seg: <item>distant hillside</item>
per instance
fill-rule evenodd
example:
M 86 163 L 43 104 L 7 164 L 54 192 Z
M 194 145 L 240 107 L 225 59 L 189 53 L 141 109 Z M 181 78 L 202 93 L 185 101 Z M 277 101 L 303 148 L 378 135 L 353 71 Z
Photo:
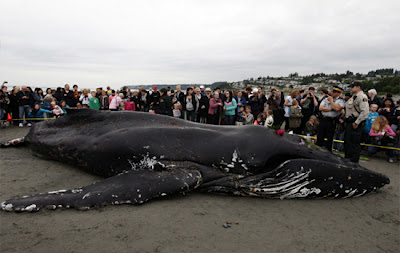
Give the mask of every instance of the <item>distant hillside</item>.
M 129 88 L 135 90 L 137 90 L 139 87 L 140 86 L 147 90 L 150 88 L 153 88 L 153 86 L 157 86 L 158 90 L 159 90 L 163 88 L 167 88 L 169 87 L 174 90 L 176 89 L 176 87 L 178 84 L 154 84 L 150 85 L 132 85 L 126 86 Z M 180 85 L 181 85 L 182 90 L 186 90 L 188 87 L 192 87 L 194 85 L 197 87 L 201 86 L 199 85 L 203 85 L 206 87 L 211 87 L 211 85 L 209 84 L 179 84 Z

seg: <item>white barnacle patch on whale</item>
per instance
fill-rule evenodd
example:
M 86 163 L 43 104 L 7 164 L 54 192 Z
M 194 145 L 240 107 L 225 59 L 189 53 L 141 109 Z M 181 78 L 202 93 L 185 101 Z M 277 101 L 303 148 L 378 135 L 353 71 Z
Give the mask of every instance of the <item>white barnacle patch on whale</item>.
M 67 190 L 59 190 L 57 191 L 51 191 L 47 193 L 49 194 L 58 194 L 67 192 Z
M 150 158 L 149 153 L 148 153 L 142 157 L 144 158 L 138 162 L 135 162 L 130 159 L 128 159 L 128 162 L 131 166 L 132 170 L 144 169 L 148 168 L 149 169 L 154 170 L 154 165 L 159 164 L 163 167 L 165 167 L 165 165 L 161 163 L 156 160 L 157 159 L 156 156 L 151 157 Z
M 81 187 L 80 189 L 72 189 L 71 192 L 74 193 L 78 193 L 82 192 L 82 191 Z
M 222 161 L 221 159 L 220 164 L 224 165 L 228 165 L 223 159 Z
M 36 208 L 37 206 L 35 204 L 32 204 L 24 208 L 25 211 L 30 211 L 31 212 L 37 209 Z
M 367 191 L 365 188 L 361 193 L 353 196 L 354 197 L 358 197 L 364 195 Z
M 236 162 L 238 159 L 238 154 L 236 150 L 237 149 L 235 149 L 232 155 L 232 162 Z
M 349 192 L 347 196 L 346 196 L 342 198 L 349 198 L 353 196 L 357 191 L 357 189 L 353 189 L 355 190 Z
M 6 211 L 12 211 L 13 210 L 13 206 L 10 202 L 10 204 L 5 204 L 7 205 L 3 204 L 4 202 L 2 204 L 2 209 Z
M 84 199 L 90 196 L 90 192 L 87 193 L 81 198 Z

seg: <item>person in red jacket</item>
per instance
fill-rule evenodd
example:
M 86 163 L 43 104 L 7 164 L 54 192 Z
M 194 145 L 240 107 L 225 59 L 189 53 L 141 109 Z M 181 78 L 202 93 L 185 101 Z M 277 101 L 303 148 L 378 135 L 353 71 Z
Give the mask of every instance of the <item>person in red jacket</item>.
M 133 100 L 129 97 L 128 97 L 126 102 L 125 105 L 125 111 L 136 111 L 136 106 L 134 101 L 131 101 Z

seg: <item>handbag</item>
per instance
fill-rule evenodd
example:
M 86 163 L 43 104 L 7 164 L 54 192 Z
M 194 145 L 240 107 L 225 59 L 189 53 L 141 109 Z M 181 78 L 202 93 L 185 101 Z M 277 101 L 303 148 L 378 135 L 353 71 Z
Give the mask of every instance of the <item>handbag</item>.
M 372 141 L 373 145 L 382 146 L 394 146 L 395 142 L 395 140 L 393 136 L 375 136 Z

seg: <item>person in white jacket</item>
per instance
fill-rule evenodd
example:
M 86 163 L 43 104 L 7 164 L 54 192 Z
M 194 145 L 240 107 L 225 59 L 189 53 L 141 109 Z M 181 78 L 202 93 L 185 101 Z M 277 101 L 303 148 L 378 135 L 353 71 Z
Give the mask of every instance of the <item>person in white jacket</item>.
M 87 89 L 83 89 L 82 93 L 79 99 L 80 102 L 83 108 L 89 108 L 89 102 L 92 97 L 89 93 Z

